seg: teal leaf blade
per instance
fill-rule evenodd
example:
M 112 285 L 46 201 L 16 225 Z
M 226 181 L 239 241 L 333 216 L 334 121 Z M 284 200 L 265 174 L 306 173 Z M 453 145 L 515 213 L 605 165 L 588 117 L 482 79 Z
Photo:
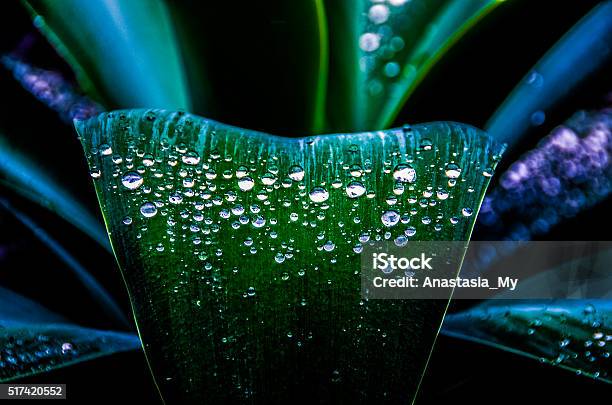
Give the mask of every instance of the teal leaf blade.
M 606 1 L 598 5 L 585 16 L 547 52 L 513 90 L 487 123 L 487 131 L 501 142 L 507 143 L 510 147 L 519 142 L 532 125 L 539 125 L 545 117 L 546 112 L 564 97 L 571 94 L 573 90 L 593 73 L 604 66 L 611 57 L 610 43 L 612 43 L 612 2 Z
M 468 240 L 481 202 L 502 149 L 480 130 L 457 123 L 438 122 L 378 132 L 286 138 L 233 127 L 186 113 L 155 110 L 114 111 L 76 124 L 88 161 L 101 172 L 94 182 L 113 247 L 125 278 L 148 360 L 165 400 L 184 403 L 221 400 L 280 402 L 295 400 L 325 401 L 338 397 L 356 401 L 396 400 L 409 403 L 415 394 L 449 300 L 401 301 L 362 300 L 360 296 L 359 253 L 367 240 Z M 99 144 L 108 143 L 123 159 L 119 165 L 97 152 Z
M 73 0 L 56 1 L 42 0 L 29 0 L 25 3 L 32 13 L 35 24 L 71 66 L 84 90 L 108 106 L 121 107 L 157 106 L 161 108 L 189 109 L 191 105 L 180 54 L 169 15 L 164 2 L 160 0 L 145 1 L 127 1 L 95 0 L 91 1 Z
M 441 333 L 446 335 L 471 341 L 525 356 L 587 376 L 611 383 L 612 364 L 607 347 L 612 336 L 612 330 L 610 322 L 612 315 L 612 300 L 597 300 L 589 301 L 568 299 L 570 300 L 544 301 L 493 300 L 461 313 L 446 315 Z
M 55 181 L 45 174 L 45 170 L 29 160 L 25 155 L 11 147 L 4 136 L 0 135 L 0 166 L 1 184 L 14 190 L 25 197 L 54 212 L 90 237 L 104 248 L 110 251 L 110 245 L 107 234 L 100 222 L 90 212 Z
M 379 3 L 364 0 L 351 2 L 333 2 L 335 14 L 330 16 L 331 44 L 332 71 L 330 75 L 330 95 L 333 99 L 329 104 L 335 106 L 330 119 L 337 129 L 364 130 L 375 128 L 386 128 L 391 125 L 407 99 L 437 60 L 468 30 L 501 2 L 494 0 L 462 1 L 407 1 L 399 0 L 386 3 Z
M 26 298 L 0 287 L 0 382 L 5 382 L 86 361 L 114 353 L 138 349 L 141 345 L 136 334 L 92 329 L 77 326 Z
M 27 228 L 61 260 L 65 263 L 85 288 L 99 304 L 102 310 L 121 323 L 126 326 L 131 324 L 116 302 L 104 287 L 97 281 L 95 277 L 82 266 L 73 255 L 54 239 L 43 229 L 39 226 L 29 217 L 14 207 L 5 199 L 0 196 L 0 207 L 9 212 L 23 225 Z

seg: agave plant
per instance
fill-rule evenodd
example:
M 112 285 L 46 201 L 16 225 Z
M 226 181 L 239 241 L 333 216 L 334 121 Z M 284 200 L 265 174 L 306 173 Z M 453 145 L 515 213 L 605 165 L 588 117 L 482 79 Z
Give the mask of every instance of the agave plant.
M 582 8 L 581 19 L 544 54 L 492 116 L 484 131 L 466 124 L 444 121 L 410 125 L 401 121 L 407 102 L 432 69 L 463 35 L 509 5 L 493 0 L 388 0 L 273 2 L 269 5 L 204 5 L 150 1 L 29 0 L 23 3 L 37 29 L 69 67 L 51 69 L 35 64 L 30 36 L 1 58 L 7 74 L 64 120 L 56 136 L 81 142 L 86 160 L 65 158 L 72 170 L 89 174 L 100 205 L 73 197 L 93 188 L 81 179 L 76 186 L 49 177 L 25 152 L 16 151 L 9 136 L 0 138 L 3 210 L 41 241 L 73 272 L 86 294 L 106 312 L 109 322 L 102 327 L 78 326 L 13 293 L 1 291 L 7 309 L 0 317 L 0 381 L 8 380 L 107 354 L 135 348 L 135 333 L 101 330 L 126 328 L 126 313 L 97 278 L 124 277 L 140 340 L 158 390 L 168 403 L 235 402 L 413 402 L 450 300 L 369 300 L 360 295 L 360 256 L 365 242 L 388 240 L 401 247 L 412 240 L 469 241 L 484 199 L 481 236 L 529 239 L 605 199 L 610 191 L 610 109 L 579 114 L 511 166 L 487 197 L 485 193 L 507 143 L 515 157 L 525 141 L 579 86 L 600 82 L 601 72 L 609 66 L 609 47 L 612 42 L 612 2 Z M 535 313 L 520 302 L 508 310 L 488 303 L 448 317 L 444 333 L 539 358 L 609 383 L 610 364 L 603 348 L 596 363 L 559 353 L 558 342 L 570 335 L 583 344 L 595 332 L 604 342 L 610 331 L 608 302 L 597 306 L 597 327 L 585 322 L 588 303 L 557 303 L 538 308 L 538 316 L 546 316 L 545 333 L 523 342 Z M 26 200 L 40 205 L 91 238 L 87 248 L 108 260 L 112 252 L 120 270 L 92 273 L 82 262 L 90 260 L 65 247 L 73 237 L 55 237 L 13 202 Z M 552 306 L 568 312 L 573 320 L 570 330 L 549 313 Z M 574 135 L 571 151 L 558 147 L 564 129 Z M 281 51 L 282 57 L 270 61 L 261 57 Z M 545 196 L 557 197 L 553 214 Z M 523 166 L 538 171 L 537 176 L 524 175 Z M 560 169 L 572 164 L 577 170 L 571 175 Z M 25 311 L 41 314 L 28 320 Z

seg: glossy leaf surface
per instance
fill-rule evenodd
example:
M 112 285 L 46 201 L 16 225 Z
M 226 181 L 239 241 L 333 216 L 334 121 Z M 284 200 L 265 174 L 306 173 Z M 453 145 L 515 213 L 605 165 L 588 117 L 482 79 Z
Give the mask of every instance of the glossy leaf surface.
M 105 288 L 98 282 L 94 276 L 83 267 L 73 255 L 30 218 L 11 204 L 0 196 L 0 207 L 13 215 L 20 223 L 31 231 L 41 243 L 45 244 L 73 273 L 83 286 L 98 303 L 102 310 L 106 312 L 114 318 L 125 325 L 129 325 L 130 323 L 123 312 L 115 301 Z
M 502 150 L 483 133 L 469 126 L 442 122 L 369 133 L 326 135 L 303 138 L 283 138 L 229 126 L 181 112 L 132 110 L 113 112 L 76 123 L 90 166 L 100 171 L 94 181 L 114 249 L 128 285 L 139 328 L 154 375 L 167 401 L 186 402 L 229 399 L 270 403 L 309 398 L 314 401 L 411 401 L 417 387 L 448 301 L 399 301 L 361 300 L 360 251 L 367 240 L 390 239 L 401 245 L 409 240 L 468 240 L 485 190 Z M 100 144 L 110 145 L 123 159 L 119 164 L 100 152 Z
M 22 377 L 47 371 L 118 352 L 137 349 L 141 346 L 136 334 L 97 330 L 76 326 L 26 298 L 0 287 L 0 383 Z
M 56 213 L 64 219 L 82 231 L 102 246 L 110 250 L 107 235 L 102 225 L 75 197 L 70 195 L 59 183 L 47 175 L 44 168 L 29 159 L 21 152 L 12 147 L 4 136 L 0 134 L 0 182 L 16 191 L 25 197 Z
M 609 61 L 612 54 L 610 48 L 612 41 L 612 1 L 604 1 L 584 17 L 548 51 L 511 93 L 487 124 L 487 131 L 498 140 L 512 146 L 517 143 L 530 127 L 542 124 L 546 116 L 546 112 L 563 98 L 572 94 L 572 90 Z
M 110 107 L 135 107 L 152 106 L 160 108 L 190 108 L 190 101 L 180 55 L 173 28 L 164 2 L 160 0 L 143 1 L 81 0 L 29 0 L 25 2 L 32 12 L 35 24 L 73 68 L 83 89 Z
M 591 377 L 611 382 L 612 363 L 608 347 L 612 338 L 611 318 L 612 314 L 612 301 L 600 300 L 588 301 L 571 299 L 554 301 L 525 301 L 499 300 L 491 301 L 462 313 L 447 315 L 444 321 L 442 333 L 495 347 L 526 356 Z

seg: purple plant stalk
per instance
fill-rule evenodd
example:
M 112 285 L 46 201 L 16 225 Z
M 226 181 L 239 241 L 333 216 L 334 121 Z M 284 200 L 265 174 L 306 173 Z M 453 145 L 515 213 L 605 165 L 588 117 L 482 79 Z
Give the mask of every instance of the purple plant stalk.
M 564 124 L 556 128 L 532 150 L 525 154 L 508 169 L 500 178 L 498 186 L 485 198 L 479 216 L 479 231 L 490 240 L 529 240 L 538 235 L 548 232 L 550 228 L 565 219 L 571 218 L 605 199 L 612 191 L 612 106 L 596 111 L 581 111 L 575 114 Z
M 29 65 L 14 55 L 7 55 L 0 58 L 0 62 L 9 70 L 11 71 L 14 77 L 27 91 L 31 93 L 39 100 L 59 114 L 62 120 L 71 123 L 73 119 L 85 119 L 96 115 L 103 111 L 102 107 L 97 103 L 86 96 L 80 94 L 76 88 L 58 72 L 46 70 Z

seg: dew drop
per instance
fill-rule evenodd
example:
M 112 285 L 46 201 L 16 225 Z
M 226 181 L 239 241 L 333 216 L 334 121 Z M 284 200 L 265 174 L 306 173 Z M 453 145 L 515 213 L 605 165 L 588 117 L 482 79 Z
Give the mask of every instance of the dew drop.
M 279 252 L 275 256 L 275 261 L 280 264 L 284 262 L 285 260 L 285 255 Z
M 248 168 L 245 166 L 239 166 L 236 171 L 236 176 L 239 180 L 240 179 L 246 176 L 248 172 Z
M 113 152 L 111 146 L 107 144 L 101 144 L 99 147 L 100 154 L 106 156 L 108 156 L 112 154 Z
M 295 166 L 290 167 L 289 171 L 288 176 L 291 180 L 298 182 L 303 180 L 305 174 L 304 170 L 301 166 L 297 165 L 293 165 Z
M 400 215 L 397 211 L 393 210 L 388 210 L 383 213 L 381 217 L 381 220 L 384 226 L 388 227 L 392 227 L 396 225 L 399 221 L 400 219 Z
M 122 182 L 123 186 L 131 190 L 134 190 L 140 187 L 143 183 L 143 179 L 141 175 L 135 172 L 127 172 L 122 178 Z
M 366 190 L 365 186 L 360 182 L 356 181 L 351 181 L 346 187 L 346 194 L 347 194 L 349 198 L 357 198 L 365 194 Z
M 174 193 L 169 196 L 169 202 L 173 204 L 180 204 L 183 200 L 183 198 L 181 194 L 177 193 Z
M 438 190 L 436 194 L 437 198 L 441 200 L 445 200 L 449 197 L 449 193 L 445 190 Z
M 309 196 L 309 197 L 313 202 L 318 203 L 326 201 L 329 197 L 329 193 L 325 188 L 321 187 L 315 187 L 310 191 Z
M 352 165 L 349 170 L 350 175 L 353 177 L 358 178 L 362 176 L 363 174 L 363 169 L 361 166 L 357 165 Z
M 149 167 L 154 165 L 154 159 L 153 155 L 149 154 L 145 154 L 142 159 L 142 162 L 144 166 Z
M 446 165 L 445 172 L 446 176 L 451 179 L 455 179 L 459 177 L 461 173 L 461 169 L 457 164 L 453 163 L 449 163 Z
M 99 179 L 101 175 L 102 177 L 102 172 L 96 166 L 89 171 L 89 175 L 90 175 L 92 179 Z
M 269 172 L 264 174 L 263 174 L 260 179 L 263 184 L 269 186 L 274 184 L 277 180 L 277 178 L 273 173 Z
M 200 158 L 197 153 L 193 151 L 190 151 L 181 157 L 184 164 L 191 165 L 196 165 L 200 162 Z
M 433 146 L 433 142 L 431 140 L 431 139 L 426 138 L 422 140 L 420 144 L 421 149 L 428 151 L 432 149 Z
M 65 354 L 71 352 L 73 349 L 73 345 L 70 343 L 66 342 L 62 344 L 61 348 L 62 354 Z
M 251 177 L 243 177 L 238 180 L 238 184 L 239 188 L 243 191 L 248 191 L 252 189 L 254 187 L 255 183 Z
M 415 235 L 416 233 L 416 228 L 412 226 L 405 228 L 404 234 L 409 237 L 411 237 Z
M 399 182 L 408 183 L 412 183 L 416 181 L 416 170 L 409 164 L 398 164 L 393 171 L 393 178 Z
M 157 208 L 153 203 L 149 202 L 145 202 L 145 203 L 141 205 L 140 210 L 141 214 L 145 217 L 149 218 L 155 216 L 157 213 Z

